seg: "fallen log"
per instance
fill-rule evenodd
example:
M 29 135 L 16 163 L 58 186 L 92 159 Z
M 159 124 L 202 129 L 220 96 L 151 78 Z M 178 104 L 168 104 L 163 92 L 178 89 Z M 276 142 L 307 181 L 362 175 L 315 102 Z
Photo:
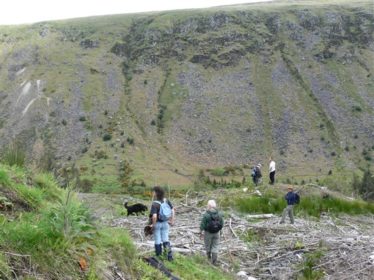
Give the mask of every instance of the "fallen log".
M 250 215 L 246 215 L 246 218 L 253 219 L 267 219 L 275 217 L 275 215 L 273 214 L 254 214 Z

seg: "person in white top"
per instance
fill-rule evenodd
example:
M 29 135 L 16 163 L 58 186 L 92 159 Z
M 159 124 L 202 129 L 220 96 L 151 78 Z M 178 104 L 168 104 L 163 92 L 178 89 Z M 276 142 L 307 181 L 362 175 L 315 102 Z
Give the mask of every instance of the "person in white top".
M 276 167 L 275 167 L 276 165 L 272 158 L 270 156 L 269 161 L 270 161 L 269 166 L 269 172 L 270 184 L 272 184 L 273 185 L 275 181 L 275 177 Z

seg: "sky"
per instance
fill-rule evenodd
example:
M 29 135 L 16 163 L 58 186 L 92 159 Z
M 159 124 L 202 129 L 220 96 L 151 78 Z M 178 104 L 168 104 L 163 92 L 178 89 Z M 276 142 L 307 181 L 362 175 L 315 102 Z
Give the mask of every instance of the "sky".
M 32 23 L 49 20 L 53 20 L 100 15 L 131 13 L 153 11 L 198 8 L 256 2 L 264 2 L 270 0 L 152 0 L 63 0 L 0 0 L 0 25 L 4 25 Z

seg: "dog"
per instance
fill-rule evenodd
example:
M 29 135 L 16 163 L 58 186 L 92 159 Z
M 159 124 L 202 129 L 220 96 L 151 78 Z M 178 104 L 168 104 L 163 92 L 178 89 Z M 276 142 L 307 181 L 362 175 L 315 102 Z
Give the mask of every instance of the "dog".
M 142 213 L 148 210 L 147 206 L 143 205 L 145 204 L 137 203 L 135 204 L 130 206 L 126 205 L 129 203 L 125 201 L 124 206 L 127 210 L 127 216 L 128 216 L 134 213 L 134 214 L 138 215 L 138 213 Z

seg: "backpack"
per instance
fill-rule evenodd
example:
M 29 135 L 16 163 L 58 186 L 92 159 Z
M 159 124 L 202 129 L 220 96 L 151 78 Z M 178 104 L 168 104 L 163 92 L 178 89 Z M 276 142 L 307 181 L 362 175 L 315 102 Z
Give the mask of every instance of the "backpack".
M 252 177 L 256 177 L 256 169 L 254 169 L 256 168 L 252 169 L 251 177 L 252 175 Z
M 223 227 L 222 220 L 218 213 L 211 213 L 210 215 L 210 219 L 208 222 L 206 230 L 210 233 L 216 233 L 220 231 Z
M 299 204 L 300 202 L 300 197 L 298 193 L 295 193 L 295 204 Z
M 159 220 L 163 221 L 167 221 L 171 218 L 172 214 L 172 210 L 168 202 L 166 201 L 162 202 L 162 203 L 158 201 L 153 201 L 160 205 L 159 214 Z

